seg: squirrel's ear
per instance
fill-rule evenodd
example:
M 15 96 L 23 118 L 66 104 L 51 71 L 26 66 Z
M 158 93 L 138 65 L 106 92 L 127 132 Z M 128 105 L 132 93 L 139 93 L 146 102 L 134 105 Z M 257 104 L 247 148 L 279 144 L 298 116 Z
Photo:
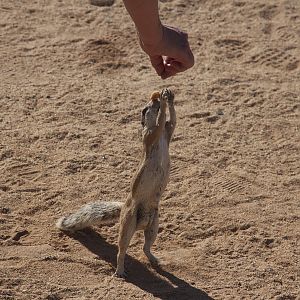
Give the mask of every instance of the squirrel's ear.
M 156 91 L 152 93 L 150 99 L 153 101 L 157 101 L 160 97 L 160 92 Z

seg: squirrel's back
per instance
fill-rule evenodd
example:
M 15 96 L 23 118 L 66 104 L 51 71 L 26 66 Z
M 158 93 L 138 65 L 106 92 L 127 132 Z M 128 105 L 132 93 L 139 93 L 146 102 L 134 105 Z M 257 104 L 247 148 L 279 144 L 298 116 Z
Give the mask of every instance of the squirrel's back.
M 87 204 L 82 207 L 77 211 L 67 216 L 61 218 L 57 221 L 56 226 L 60 229 L 66 231 L 74 231 L 82 229 L 91 226 L 96 225 L 113 223 L 117 221 L 120 215 L 121 207 L 122 209 L 123 203 L 121 202 L 96 202 Z

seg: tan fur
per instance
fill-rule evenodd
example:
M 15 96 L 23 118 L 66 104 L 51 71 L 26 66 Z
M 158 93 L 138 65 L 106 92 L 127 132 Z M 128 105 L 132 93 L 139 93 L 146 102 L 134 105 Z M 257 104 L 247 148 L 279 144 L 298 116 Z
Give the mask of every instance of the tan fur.
M 159 263 L 150 250 L 156 238 L 158 230 L 159 202 L 169 180 L 170 161 L 169 154 L 169 144 L 176 125 L 176 115 L 173 102 L 174 98 L 174 94 L 168 89 L 164 89 L 161 93 L 156 92 L 152 94 L 154 100 L 158 95 L 158 100 L 149 102 L 142 112 L 143 138 L 143 152 L 139 167 L 133 178 L 131 186 L 131 191 L 121 209 L 120 216 L 120 226 L 118 242 L 119 249 L 117 259 L 117 268 L 115 275 L 119 277 L 125 277 L 124 264 L 125 254 L 135 230 L 144 230 L 145 241 L 143 249 L 145 254 L 153 265 Z M 97 224 L 103 224 L 105 220 L 110 218 L 110 212 L 112 212 L 114 218 L 119 211 L 121 206 L 119 202 L 112 203 L 108 202 L 97 202 L 85 206 L 78 211 L 71 215 L 60 219 L 57 223 L 57 227 L 63 230 L 77 230 L 89 226 Z M 166 121 L 166 111 L 167 103 L 169 108 L 169 121 Z

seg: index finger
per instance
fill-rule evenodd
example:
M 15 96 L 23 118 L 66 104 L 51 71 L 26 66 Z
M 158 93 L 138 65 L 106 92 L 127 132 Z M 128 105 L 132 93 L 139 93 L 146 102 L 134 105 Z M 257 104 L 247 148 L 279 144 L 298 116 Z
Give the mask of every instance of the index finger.
M 161 76 L 163 73 L 165 69 L 165 67 L 164 62 L 162 57 L 158 55 L 154 55 L 156 56 L 149 56 L 150 60 L 151 63 L 154 68 L 159 76 Z

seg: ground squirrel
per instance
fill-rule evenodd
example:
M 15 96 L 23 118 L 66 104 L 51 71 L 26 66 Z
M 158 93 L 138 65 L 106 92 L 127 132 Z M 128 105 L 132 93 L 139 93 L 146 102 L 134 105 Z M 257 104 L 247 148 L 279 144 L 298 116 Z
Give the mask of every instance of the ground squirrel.
M 174 105 L 174 94 L 168 89 L 164 89 L 161 93 L 157 92 L 153 93 L 150 101 L 143 110 L 141 116 L 141 121 L 143 128 L 143 151 L 141 160 L 138 169 L 133 178 L 131 185 L 131 191 L 127 198 L 125 203 L 119 202 L 97 202 L 85 205 L 76 212 L 68 216 L 60 218 L 56 224 L 59 229 L 67 231 L 75 231 L 93 225 L 103 224 L 114 221 L 120 216 L 120 226 L 118 243 L 117 269 L 114 276 L 125 277 L 124 264 L 125 255 L 131 239 L 135 231 L 140 230 L 144 230 L 145 241 L 143 249 L 146 256 L 153 265 L 159 263 L 155 256 L 151 253 L 150 249 L 156 238 L 158 230 L 159 202 L 168 182 L 170 166 L 169 149 L 169 144 L 176 125 L 176 115 Z M 166 122 L 166 108 L 168 104 L 169 110 L 169 120 Z

